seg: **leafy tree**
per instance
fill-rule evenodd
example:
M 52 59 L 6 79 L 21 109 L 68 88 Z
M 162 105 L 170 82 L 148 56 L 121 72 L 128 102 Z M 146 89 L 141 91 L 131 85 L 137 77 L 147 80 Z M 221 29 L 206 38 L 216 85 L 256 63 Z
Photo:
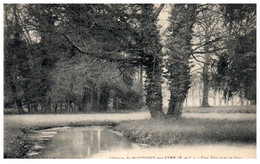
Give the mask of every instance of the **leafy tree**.
M 11 93 L 11 96 L 18 109 L 18 112 L 21 113 L 23 112 L 23 108 L 22 103 L 24 95 L 26 96 L 27 94 L 24 89 L 28 86 L 25 85 L 28 83 L 30 71 L 28 59 L 29 50 L 27 45 L 23 38 L 23 29 L 20 23 L 19 12 L 19 6 L 15 4 L 10 5 L 5 5 L 5 26 L 4 37 L 5 41 L 4 46 L 4 79 L 5 93 Z
M 160 41 L 159 37 L 159 33 L 156 25 L 158 16 L 164 5 L 159 6 L 155 11 L 154 5 L 147 4 L 143 5 L 131 5 L 132 17 L 132 25 L 135 31 L 135 35 L 133 35 L 134 41 L 131 46 L 138 50 L 137 52 L 142 61 L 140 61 L 143 66 L 146 73 L 146 82 L 145 86 L 146 92 L 146 104 L 150 112 L 152 118 L 163 118 L 164 114 L 162 110 L 162 95 L 161 91 L 162 75 L 162 56 L 161 49 L 162 47 L 159 42 Z
M 147 94 L 147 105 L 153 118 L 160 117 L 163 115 L 162 108 L 161 83 L 161 60 L 160 53 L 161 47 L 159 43 L 159 38 L 156 24 L 158 13 L 162 8 L 161 6 L 155 13 L 154 5 L 102 5 L 98 6 L 90 6 L 97 9 L 90 14 L 92 19 L 85 20 L 90 22 L 90 26 L 86 30 L 88 38 L 87 39 L 81 38 L 82 35 L 75 34 L 69 36 L 66 31 L 66 38 L 81 52 L 95 57 L 104 59 L 111 62 L 117 62 L 134 65 L 141 64 L 145 66 L 147 77 L 147 84 L 146 88 Z M 84 43 L 84 45 L 79 44 L 78 39 Z M 71 12 L 79 11 L 73 9 Z M 127 52 L 123 56 L 122 52 Z M 90 46 L 94 44 L 96 46 Z M 74 37 L 76 36 L 77 40 Z
M 203 97 L 201 107 L 209 107 L 208 98 L 208 94 L 212 84 L 212 75 L 214 72 L 215 66 L 214 64 L 218 55 L 224 48 L 223 38 L 224 38 L 226 34 L 226 30 L 223 26 L 223 19 L 219 13 L 221 8 L 217 5 L 208 4 L 210 5 L 204 5 L 201 7 L 201 11 L 197 16 L 197 20 L 194 26 L 193 43 L 193 47 L 194 53 L 193 57 L 199 66 L 197 69 L 196 73 L 200 73 L 198 74 L 201 75 L 203 86 Z
M 218 88 L 223 90 L 225 98 L 230 98 L 235 94 L 239 94 L 243 98 L 250 100 L 254 103 L 256 102 L 256 4 L 232 4 L 230 5 L 221 5 L 222 12 L 225 19 L 225 26 L 228 30 L 228 36 L 225 42 L 227 50 L 222 53 L 219 57 L 217 72 L 215 77 L 217 84 Z
M 53 85 L 56 81 L 52 79 L 51 74 L 57 70 L 58 64 L 63 60 L 69 61 L 75 54 L 79 54 L 95 58 L 100 61 L 104 61 L 116 66 L 120 73 L 119 74 L 124 81 L 132 81 L 124 79 L 131 77 L 126 74 L 132 71 L 123 71 L 128 68 L 140 65 L 145 65 L 147 77 L 147 103 L 153 117 L 158 117 L 162 115 L 161 76 L 161 58 L 160 53 L 161 47 L 159 43 L 159 37 L 156 25 L 158 14 L 164 5 L 161 5 L 157 11 L 153 5 L 119 5 L 101 4 L 97 5 L 75 4 L 25 4 L 20 6 L 24 7 L 22 19 L 20 23 L 24 29 L 23 33 L 26 33 L 28 37 L 33 37 L 28 42 L 30 45 L 30 50 L 35 55 L 29 60 L 32 64 L 30 77 L 33 82 L 27 86 L 31 89 L 26 93 L 30 93 L 31 97 L 36 96 L 33 102 L 40 102 L 44 108 L 43 111 L 50 109 Z M 71 96 L 69 94 L 71 90 L 74 86 L 68 83 L 69 86 L 63 98 L 68 102 Z M 98 88 L 104 90 L 99 93 L 106 93 L 107 84 L 105 83 Z M 102 98 L 101 102 L 106 102 L 105 97 L 100 95 Z M 37 82 L 40 82 L 39 88 L 33 84 Z M 72 77 L 68 82 L 74 81 Z M 88 97 L 87 92 L 83 97 Z M 133 94 L 133 92 L 128 92 L 128 94 Z M 69 68 L 74 65 L 68 65 Z
M 110 101 L 114 102 L 113 103 L 113 110 L 117 110 L 123 106 L 128 109 L 130 106 L 122 104 L 137 103 L 138 101 L 132 99 L 136 96 L 138 96 L 137 88 L 133 88 L 132 77 L 132 73 L 128 70 L 121 71 L 119 66 L 116 64 L 111 65 L 111 63 L 91 57 L 83 55 L 79 53 L 72 58 L 68 60 L 64 60 L 58 61 L 55 68 L 51 73 L 51 80 L 53 83 L 51 87 L 51 99 L 56 103 L 62 101 L 70 105 L 73 103 L 77 105 L 79 112 L 88 112 L 92 111 L 99 112 L 103 112 L 108 111 Z M 65 110 L 68 111 L 69 107 Z M 130 95 L 127 93 L 133 93 Z
M 167 115 L 169 116 L 180 117 L 182 113 L 183 102 L 186 97 L 188 90 L 190 86 L 190 71 L 189 60 L 192 54 L 191 43 L 192 36 L 193 30 L 193 26 L 196 20 L 197 9 L 197 5 L 179 4 L 175 4 L 171 10 L 171 14 L 169 20 L 171 25 L 167 29 L 168 32 L 166 45 L 167 49 L 166 56 L 167 54 L 166 65 L 167 71 L 165 75 L 169 82 L 170 88 L 170 100 Z

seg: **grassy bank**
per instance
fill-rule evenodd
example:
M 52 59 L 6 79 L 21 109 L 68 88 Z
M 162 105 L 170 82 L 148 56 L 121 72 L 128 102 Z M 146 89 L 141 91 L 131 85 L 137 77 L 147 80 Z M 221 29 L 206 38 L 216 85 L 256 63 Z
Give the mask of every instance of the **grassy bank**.
M 18 126 L 9 126 L 4 128 L 4 158 L 19 158 L 24 156 L 26 152 L 30 149 L 30 144 L 26 142 L 26 141 L 28 137 L 28 132 L 31 130 L 28 128 L 26 128 Z
M 255 120 L 245 120 L 247 121 L 239 120 L 234 121 L 230 120 L 213 120 L 209 119 L 189 118 L 180 118 L 182 119 L 166 120 L 151 120 L 149 119 L 137 121 L 130 121 L 122 123 L 115 127 L 115 130 L 121 132 L 125 136 L 130 139 L 137 142 L 152 145 L 182 144 L 189 144 L 212 143 L 226 142 L 237 143 L 256 143 L 256 124 Z

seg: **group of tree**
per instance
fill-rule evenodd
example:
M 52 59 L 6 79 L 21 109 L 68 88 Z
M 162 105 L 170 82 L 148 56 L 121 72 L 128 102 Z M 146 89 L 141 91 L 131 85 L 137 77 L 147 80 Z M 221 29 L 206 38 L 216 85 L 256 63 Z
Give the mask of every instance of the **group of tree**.
M 166 5 L 162 4 L 157 7 L 151 4 L 22 4 L 5 4 L 4 9 L 4 72 L 5 106 L 16 104 L 19 112 L 23 113 L 23 106 L 26 105 L 29 111 L 37 111 L 37 106 L 41 106 L 41 112 L 51 111 L 55 112 L 76 111 L 82 112 L 115 110 L 120 109 L 139 109 L 142 105 L 142 88 L 134 83 L 135 73 L 141 67 L 145 72 L 146 105 L 152 118 L 180 117 L 182 112 L 182 105 L 190 87 L 191 77 L 192 58 L 203 64 L 203 77 L 205 96 L 210 86 L 220 89 L 229 97 L 238 92 L 248 100 L 255 100 L 255 69 L 256 65 L 255 58 L 256 54 L 255 47 L 255 5 L 214 5 L 184 4 Z M 170 24 L 167 30 L 165 44 L 162 44 L 157 24 L 159 14 L 165 6 L 171 7 L 169 20 Z M 163 75 L 168 80 L 170 95 L 168 114 L 164 114 L 162 107 L 162 91 Z M 202 60 L 198 60 L 197 54 L 203 55 Z M 216 22 L 220 16 L 223 23 Z M 164 46 L 166 51 L 162 52 Z
M 224 94 L 223 99 L 229 99 L 236 95 L 240 96 L 241 100 L 245 99 L 249 100 L 253 103 L 256 103 L 256 27 L 256 5 L 252 4 L 222 4 L 220 5 L 203 5 L 205 10 L 198 14 L 196 23 L 194 27 L 195 34 L 194 32 L 193 42 L 195 43 L 193 57 L 199 65 L 199 74 L 203 83 L 203 97 L 201 107 L 209 107 L 208 99 L 209 89 L 215 90 L 215 92 L 220 91 Z

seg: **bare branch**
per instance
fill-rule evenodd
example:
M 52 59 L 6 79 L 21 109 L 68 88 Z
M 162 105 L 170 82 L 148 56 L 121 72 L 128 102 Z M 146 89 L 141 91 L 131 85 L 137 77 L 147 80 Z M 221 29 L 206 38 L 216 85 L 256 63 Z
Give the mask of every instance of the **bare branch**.
M 117 50 L 109 52 L 100 51 L 97 53 L 91 52 L 87 52 L 80 47 L 75 44 L 71 39 L 70 37 L 63 33 L 62 32 L 62 36 L 64 36 L 70 44 L 71 43 L 80 53 L 95 57 L 101 59 L 106 60 L 110 62 L 116 62 L 127 63 L 135 65 L 138 65 L 141 61 L 140 59 L 136 58 L 112 58 L 111 56 L 103 55 L 99 55 L 102 54 L 109 54 L 118 53 L 121 51 Z
M 205 62 L 196 58 L 193 53 L 192 55 L 191 53 L 191 55 L 193 58 L 194 59 L 198 62 L 202 63 L 206 65 L 207 65 L 209 64 Z
M 217 37 L 219 38 L 215 38 L 215 39 L 202 44 L 198 45 L 199 46 L 192 50 L 194 51 L 198 50 L 200 48 L 213 43 L 221 40 L 223 38 L 221 37 Z M 198 44 L 194 44 L 192 45 L 196 45 Z
M 161 4 L 155 12 L 155 18 L 157 18 L 162 10 L 164 8 L 165 4 Z

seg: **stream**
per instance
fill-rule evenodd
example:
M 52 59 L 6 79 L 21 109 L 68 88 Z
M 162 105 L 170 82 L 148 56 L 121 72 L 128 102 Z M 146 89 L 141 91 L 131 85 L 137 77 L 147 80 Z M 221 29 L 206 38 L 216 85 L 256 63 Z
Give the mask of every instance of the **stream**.
M 157 146 L 150 146 L 143 144 L 139 144 L 131 142 L 119 133 L 113 131 L 105 127 L 93 126 L 91 127 L 66 127 L 38 130 L 33 134 L 30 137 L 33 142 L 33 146 L 26 156 L 28 158 L 70 158 L 95 158 L 118 159 L 194 159 L 192 158 L 201 159 L 216 159 L 223 158 L 227 159 L 242 158 L 256 158 L 256 145 L 244 144 L 229 144 L 225 143 L 221 144 L 193 145 L 183 145 Z

